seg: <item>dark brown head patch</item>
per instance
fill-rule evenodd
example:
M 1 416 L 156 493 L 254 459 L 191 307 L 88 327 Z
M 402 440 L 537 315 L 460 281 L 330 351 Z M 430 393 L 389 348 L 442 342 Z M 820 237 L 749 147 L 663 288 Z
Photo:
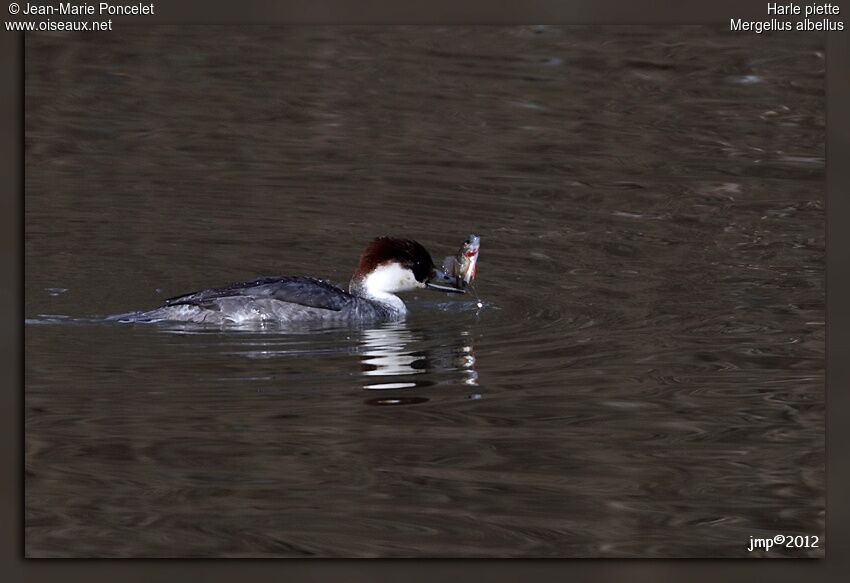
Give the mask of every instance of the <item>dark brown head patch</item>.
M 352 279 L 357 280 L 361 279 L 380 265 L 395 261 L 403 267 L 411 269 L 417 281 L 424 282 L 430 275 L 434 267 L 433 261 L 427 250 L 418 242 L 408 239 L 389 237 L 378 237 L 370 243 L 361 255 L 357 269 Z

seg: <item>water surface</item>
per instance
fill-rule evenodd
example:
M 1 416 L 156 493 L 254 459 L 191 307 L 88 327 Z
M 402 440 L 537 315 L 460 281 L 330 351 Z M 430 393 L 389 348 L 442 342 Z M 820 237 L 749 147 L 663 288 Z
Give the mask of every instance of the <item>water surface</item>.
M 751 536 L 824 535 L 824 59 L 820 35 L 741 35 L 701 27 L 127 27 L 108 35 L 28 34 L 26 49 L 26 553 L 31 556 L 745 557 Z M 364 245 L 374 236 L 393 233 L 418 239 L 441 261 L 472 231 L 483 236 L 477 290 L 483 302 L 424 292 L 407 295 L 412 317 L 402 324 L 296 331 L 117 325 L 103 316 L 157 306 L 165 297 L 265 275 L 309 274 L 345 284 Z M 822 556 L 821 549 L 773 549 L 769 556 Z

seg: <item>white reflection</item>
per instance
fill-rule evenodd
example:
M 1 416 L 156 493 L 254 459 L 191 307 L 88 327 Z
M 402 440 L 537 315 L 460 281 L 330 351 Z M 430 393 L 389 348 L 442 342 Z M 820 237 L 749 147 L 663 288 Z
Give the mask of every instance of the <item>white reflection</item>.
M 396 377 L 434 373 L 461 372 L 463 376 L 463 384 L 478 386 L 478 374 L 475 368 L 476 360 L 468 331 L 447 332 L 448 338 L 429 338 L 429 334 L 411 330 L 404 321 L 362 331 L 361 368 L 363 375 L 371 379 L 363 388 L 374 390 L 407 389 L 440 381 L 433 380 L 418 382 L 395 378 L 380 382 L 373 377 Z
M 363 331 L 362 371 L 365 376 L 394 376 L 426 373 L 425 367 L 415 365 L 424 358 L 408 350 L 408 346 L 420 338 L 402 324 L 396 324 L 375 329 L 368 329 Z M 405 387 L 369 385 L 365 388 L 405 388 L 411 386 L 416 386 L 415 383 L 403 383 Z

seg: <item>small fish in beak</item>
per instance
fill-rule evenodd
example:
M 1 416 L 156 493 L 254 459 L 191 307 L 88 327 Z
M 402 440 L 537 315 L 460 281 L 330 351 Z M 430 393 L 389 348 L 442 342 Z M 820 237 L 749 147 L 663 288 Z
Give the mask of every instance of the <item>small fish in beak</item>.
M 453 285 L 457 288 L 464 289 L 473 282 L 477 274 L 477 263 L 480 247 L 480 237 L 471 233 L 455 256 L 446 257 L 443 262 L 443 269 L 445 273 L 453 279 Z

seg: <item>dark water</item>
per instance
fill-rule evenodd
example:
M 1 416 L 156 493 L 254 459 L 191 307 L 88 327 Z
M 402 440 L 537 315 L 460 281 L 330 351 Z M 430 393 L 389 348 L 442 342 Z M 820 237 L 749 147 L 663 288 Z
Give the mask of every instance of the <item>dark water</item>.
M 744 35 L 696 27 L 236 28 L 129 27 L 104 35 L 28 35 L 26 53 L 26 548 L 28 556 L 580 556 L 584 557 L 821 556 L 824 532 L 824 59 L 819 35 Z M 385 232 L 417 238 L 439 259 L 453 252 L 469 231 L 483 236 L 477 289 L 485 305 L 426 292 L 409 295 L 410 321 L 399 325 L 293 332 L 115 325 L 99 317 L 157 305 L 164 297 L 264 275 L 309 274 L 345 283 L 365 242 Z M 818 535 L 821 548 L 748 553 L 749 539 L 780 534 Z

